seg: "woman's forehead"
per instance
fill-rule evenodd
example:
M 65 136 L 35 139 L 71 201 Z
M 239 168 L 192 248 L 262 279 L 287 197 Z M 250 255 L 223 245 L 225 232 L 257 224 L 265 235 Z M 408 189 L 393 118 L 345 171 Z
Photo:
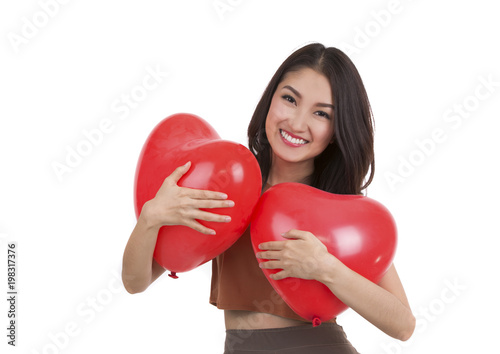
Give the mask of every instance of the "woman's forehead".
M 332 104 L 333 97 L 330 83 L 327 77 L 323 74 L 311 68 L 300 68 L 302 69 L 290 71 L 286 73 L 278 86 L 278 89 L 282 89 L 287 86 L 291 87 L 298 92 L 301 96 L 304 95 L 314 96 L 315 99 L 322 102 Z

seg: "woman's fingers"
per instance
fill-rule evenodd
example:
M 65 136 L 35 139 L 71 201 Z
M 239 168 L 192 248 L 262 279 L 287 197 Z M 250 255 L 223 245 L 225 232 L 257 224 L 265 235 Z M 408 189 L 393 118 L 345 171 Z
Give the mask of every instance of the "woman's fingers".
M 182 176 L 188 172 L 190 167 L 191 167 L 191 163 L 189 160 L 187 163 L 182 166 L 177 167 L 167 179 L 168 179 L 175 184 L 179 181 Z
M 183 187 L 178 185 L 179 180 L 188 172 L 191 167 L 191 162 L 188 162 L 182 166 L 177 167 L 164 181 L 157 193 L 153 202 L 154 208 L 152 213 L 158 224 L 165 225 L 185 225 L 205 234 L 214 234 L 213 230 L 202 225 L 198 221 L 206 221 L 224 223 L 231 221 L 229 216 L 209 212 L 207 209 L 231 208 L 235 205 L 234 201 L 229 200 L 226 194 L 221 192 Z
M 189 188 L 178 186 L 182 190 L 181 194 L 185 196 L 193 199 L 202 200 L 225 200 L 228 198 L 227 194 L 221 192 Z M 191 166 L 191 162 L 189 160 L 185 165 L 177 167 L 167 179 L 177 185 L 178 181 L 182 178 L 182 176 L 188 172 Z M 231 207 L 235 203 L 230 203 L 228 204 L 215 204 L 215 206 L 208 206 L 205 208 Z
M 185 225 L 203 234 L 210 235 L 215 235 L 216 233 L 214 230 L 204 226 L 195 220 L 191 220 L 190 222 Z
M 191 228 L 204 234 L 210 235 L 214 235 L 216 234 L 215 230 L 214 230 L 202 225 L 199 220 L 203 221 L 216 222 L 226 223 L 231 221 L 231 218 L 228 216 L 219 215 L 211 213 L 205 212 L 199 212 L 197 218 L 190 218 L 186 225 Z
M 200 210 L 193 209 L 188 216 L 188 217 L 192 219 L 205 221 L 212 222 L 226 223 L 231 221 L 230 217 L 226 215 L 221 215 L 204 211 Z
M 203 209 L 207 209 L 226 208 L 232 207 L 236 204 L 232 201 L 228 200 L 219 201 L 215 200 L 193 200 L 192 202 L 192 206 L 196 208 Z
M 260 268 L 265 269 L 281 269 L 282 265 L 279 261 L 265 261 L 267 262 L 263 262 L 259 263 Z
M 285 246 L 287 241 L 267 241 L 269 242 L 265 242 L 258 245 L 258 248 L 262 250 L 282 250 Z
M 165 178 L 162 184 L 156 193 L 156 197 L 161 199 L 166 195 L 169 199 L 172 195 L 172 191 L 178 188 L 182 188 L 177 186 L 177 184 L 180 179 L 186 173 L 187 173 L 191 165 L 191 162 L 187 162 L 185 165 L 177 167 L 169 176 Z
M 186 196 L 187 196 L 193 199 L 204 200 L 225 200 L 228 198 L 227 194 L 219 192 L 214 191 L 195 189 L 185 188 L 184 187 Z
M 257 258 L 271 260 L 279 260 L 281 255 L 281 252 L 279 251 L 265 251 L 263 252 L 259 252 L 256 254 Z

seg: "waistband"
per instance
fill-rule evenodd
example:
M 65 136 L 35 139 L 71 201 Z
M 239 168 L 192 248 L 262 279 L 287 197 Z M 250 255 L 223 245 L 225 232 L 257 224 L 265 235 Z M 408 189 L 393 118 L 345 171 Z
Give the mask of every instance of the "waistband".
M 245 330 L 240 330 L 234 329 L 226 330 L 225 354 L 253 352 L 251 353 L 288 353 L 286 349 L 301 348 L 302 351 L 289 351 L 295 353 L 357 353 L 348 340 L 341 326 L 336 323 L 328 323 L 328 322 L 314 328 L 311 324 L 280 328 Z M 318 351 L 322 349 L 335 347 L 346 349 L 339 351 Z M 320 349 L 315 351 L 311 348 Z

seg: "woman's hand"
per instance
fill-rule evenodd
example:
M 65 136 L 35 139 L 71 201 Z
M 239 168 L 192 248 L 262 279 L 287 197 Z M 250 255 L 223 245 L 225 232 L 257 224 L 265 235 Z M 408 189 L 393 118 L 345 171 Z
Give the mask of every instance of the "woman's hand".
M 225 208 L 234 206 L 234 202 L 228 200 L 226 195 L 219 192 L 191 189 L 178 186 L 177 184 L 181 177 L 189 170 L 192 163 L 188 162 L 183 166 L 177 168 L 170 176 L 166 178 L 157 192 L 155 197 L 144 204 L 136 225 L 127 243 L 123 256 L 122 277 L 126 290 L 131 293 L 142 292 L 166 270 L 153 259 L 159 228 L 165 225 L 185 225 L 205 234 L 214 234 L 214 231 L 201 225 L 197 220 L 220 222 L 230 222 L 230 217 L 200 210 L 200 208 Z
M 347 267 L 334 256 L 328 253 L 326 247 L 310 232 L 291 230 L 281 236 L 289 239 L 282 241 L 273 241 L 260 244 L 259 248 L 265 251 L 257 253 L 257 257 L 271 260 L 260 263 L 261 268 L 283 270 L 269 276 L 276 281 L 288 277 L 293 277 L 305 279 L 314 279 L 326 285 L 337 298 L 387 334 L 402 341 L 407 340 L 413 333 L 416 321 L 413 315 L 400 280 L 393 264 L 377 285 Z
M 258 246 L 263 252 L 257 252 L 257 258 L 270 260 L 259 264 L 262 269 L 282 269 L 281 271 L 270 275 L 271 279 L 278 280 L 290 277 L 294 277 L 304 279 L 314 279 L 319 281 L 327 269 L 332 269 L 337 259 L 327 251 L 327 247 L 317 238 L 311 232 L 296 230 L 291 230 L 281 235 L 288 240 L 280 241 L 273 241 L 262 243 Z
M 145 203 L 143 210 L 149 225 L 158 228 L 165 225 L 183 225 L 191 228 L 204 234 L 215 234 L 215 231 L 200 224 L 197 220 L 216 222 L 231 222 L 230 216 L 216 214 L 201 210 L 200 209 L 226 208 L 234 206 L 234 202 L 228 199 L 227 195 L 219 192 L 187 188 L 178 186 L 177 184 L 181 177 L 188 171 L 191 166 L 191 161 L 177 168 L 171 175 L 166 178 L 153 199 Z

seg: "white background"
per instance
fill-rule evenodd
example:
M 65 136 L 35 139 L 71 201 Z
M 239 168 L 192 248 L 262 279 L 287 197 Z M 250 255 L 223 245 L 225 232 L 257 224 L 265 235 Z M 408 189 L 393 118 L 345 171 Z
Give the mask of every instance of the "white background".
M 7 346 L 6 330 L 1 330 L 1 351 L 29 353 L 196 353 L 222 353 L 224 336 L 223 313 L 209 304 L 210 263 L 183 275 L 176 281 L 164 276 L 142 294 L 128 295 L 115 274 L 120 273 L 123 250 L 135 222 L 133 207 L 133 178 L 140 149 L 149 132 L 163 118 L 176 112 L 191 112 L 207 119 L 223 138 L 246 144 L 246 128 L 258 99 L 278 65 L 297 48 L 314 40 L 346 50 L 359 69 L 370 98 L 376 121 L 376 176 L 367 193 L 387 206 L 396 218 L 399 230 L 399 247 L 395 261 L 418 322 L 414 337 L 405 344 L 389 338 L 350 309 L 338 319 L 354 346 L 362 353 L 464 353 L 490 351 L 498 341 L 498 250 L 498 143 L 500 100 L 500 50 L 498 44 L 500 25 L 491 1 L 307 1 L 219 1 L 218 11 L 213 0 L 197 1 L 42 1 L 15 1 L 1 4 L 0 131 L 0 268 L 6 268 L 7 242 L 18 242 L 18 348 Z M 102 141 L 59 179 L 53 168 L 54 163 L 66 164 L 68 149 L 86 144 L 83 132 L 97 129 L 103 120 L 111 120 L 113 131 L 103 134 Z M 123 97 L 139 90 L 149 70 L 160 70 L 160 83 L 125 112 Z M 0 328 L 8 326 L 7 300 L 0 301 Z M 0 270 L 0 288 L 5 289 L 7 269 Z M 437 128 L 442 133 L 438 142 L 428 143 Z M 388 174 L 398 177 L 397 183 L 389 183 Z

